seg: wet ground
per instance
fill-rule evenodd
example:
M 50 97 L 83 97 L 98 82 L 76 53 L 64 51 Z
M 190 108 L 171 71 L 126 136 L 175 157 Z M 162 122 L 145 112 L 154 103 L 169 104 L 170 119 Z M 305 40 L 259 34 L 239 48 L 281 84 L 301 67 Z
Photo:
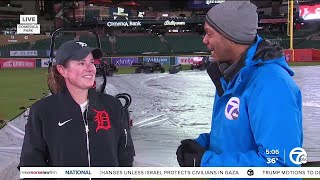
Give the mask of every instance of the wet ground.
M 186 71 L 175 74 L 144 74 L 118 75 L 108 78 L 108 82 L 117 88 L 120 93 L 125 92 L 130 94 L 133 100 L 131 106 L 133 122 L 132 134 L 136 150 L 135 166 L 177 166 L 175 151 L 181 140 L 188 138 L 195 138 L 201 133 L 210 131 L 212 105 L 214 98 L 215 88 L 205 71 Z M 296 74 L 294 78 L 301 89 L 303 95 L 304 147 L 308 154 L 308 161 L 320 161 L 320 66 L 311 66 L 307 67 L 297 67 L 293 68 Z M 0 130 L 0 179 L 17 179 L 19 174 L 16 168 L 19 161 L 24 132 L 24 126 L 26 122 L 26 112 Z
M 133 100 L 131 107 L 134 124 L 132 131 L 137 153 L 136 161 L 140 164 L 151 164 L 162 166 L 177 166 L 175 152 L 177 147 L 182 139 L 191 138 L 195 138 L 201 133 L 210 131 L 212 105 L 214 98 L 215 88 L 205 71 L 187 71 L 176 74 L 138 74 L 117 76 L 109 78 L 108 82 L 112 84 L 121 92 L 127 92 L 132 96 Z M 294 78 L 301 89 L 303 94 L 304 146 L 308 154 L 309 160 L 314 161 L 320 161 L 320 92 L 320 66 L 312 66 L 308 67 L 297 67 L 293 68 L 296 74 Z

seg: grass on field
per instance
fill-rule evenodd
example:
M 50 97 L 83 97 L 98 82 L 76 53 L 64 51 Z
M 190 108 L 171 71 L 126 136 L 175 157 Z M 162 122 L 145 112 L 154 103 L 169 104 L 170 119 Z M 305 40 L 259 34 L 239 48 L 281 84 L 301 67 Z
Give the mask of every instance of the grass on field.
M 37 68 L 35 69 L 0 69 L 0 86 L 1 84 L 0 93 L 0 120 L 7 120 L 5 121 L 10 121 L 25 110 L 24 108 L 26 108 L 33 104 L 36 100 L 41 98 L 49 92 L 47 86 L 46 80 L 47 74 L 47 68 Z M 129 74 L 134 73 L 135 68 L 129 67 L 120 67 L 118 74 Z M 305 62 L 301 63 L 290 63 L 290 65 L 295 66 L 320 65 L 320 62 L 316 62 L 308 63 Z M 182 70 L 188 70 L 190 66 L 188 65 L 183 65 Z M 169 66 L 165 66 L 166 72 L 168 72 Z M 0 122 L 0 128 L 4 125 Z
M 46 82 L 46 77 L 47 69 L 37 68 L 39 69 L 0 69 L 0 86 L 1 84 L 0 93 L 0 119 L 7 120 L 7 121 L 12 119 L 18 115 L 37 100 L 43 96 L 48 93 Z
M 309 66 L 320 65 L 320 62 L 289 62 L 289 65 L 292 66 Z
M 46 81 L 47 73 L 47 68 L 37 68 L 35 69 L 0 69 L 0 86 L 1 84 L 0 93 L 0 120 L 10 121 L 25 110 L 24 108 L 31 106 L 35 101 L 43 97 L 49 92 Z M 118 74 L 127 74 L 134 73 L 134 68 L 128 67 L 120 67 Z M 166 72 L 168 72 L 168 65 L 166 68 Z M 2 127 L 0 121 L 0 128 Z

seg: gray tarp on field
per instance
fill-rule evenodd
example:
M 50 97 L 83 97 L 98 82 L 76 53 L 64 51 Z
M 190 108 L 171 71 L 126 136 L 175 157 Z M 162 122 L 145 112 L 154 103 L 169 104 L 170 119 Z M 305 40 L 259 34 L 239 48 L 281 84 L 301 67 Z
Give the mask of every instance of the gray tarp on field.
M 133 124 L 132 133 L 136 151 L 135 166 L 178 166 L 175 153 L 177 147 L 182 139 L 191 138 L 195 138 L 201 133 L 210 131 L 212 106 L 215 89 L 205 71 L 188 71 L 175 74 L 143 74 L 121 75 L 108 78 L 108 82 L 116 87 L 120 93 L 126 92 L 132 96 L 133 101 L 131 105 Z M 308 154 L 308 161 L 320 161 L 320 140 L 319 136 L 320 128 L 320 97 L 319 93 L 320 89 L 320 66 L 314 66 L 310 67 L 300 67 L 294 68 L 296 82 L 301 88 L 303 95 L 304 137 L 304 147 Z M 18 172 L 16 168 L 19 159 L 23 137 L 24 126 L 27 121 L 23 114 L 11 122 L 0 131 L 0 180 L 11 180 L 18 179 Z

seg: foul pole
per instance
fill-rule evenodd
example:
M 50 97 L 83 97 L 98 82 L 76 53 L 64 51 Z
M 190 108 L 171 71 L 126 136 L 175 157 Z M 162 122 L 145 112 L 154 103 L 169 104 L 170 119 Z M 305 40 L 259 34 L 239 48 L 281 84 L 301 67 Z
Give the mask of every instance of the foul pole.
M 290 52 L 292 52 L 292 60 L 294 63 L 294 55 L 293 38 L 293 31 L 294 19 L 293 21 L 294 14 L 294 10 L 293 12 L 294 6 L 294 0 L 288 0 L 288 17 L 287 30 L 287 34 L 290 38 Z

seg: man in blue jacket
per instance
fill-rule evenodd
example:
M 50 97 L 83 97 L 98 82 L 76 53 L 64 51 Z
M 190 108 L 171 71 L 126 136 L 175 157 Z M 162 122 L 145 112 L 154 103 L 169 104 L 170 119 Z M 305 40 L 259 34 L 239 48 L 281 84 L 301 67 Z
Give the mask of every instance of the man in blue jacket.
M 213 7 L 206 15 L 204 29 L 206 33 L 202 41 L 212 53 L 213 61 L 208 69 L 208 73 L 216 87 L 216 92 L 213 109 L 212 118 L 211 132 L 202 134 L 195 140 L 183 140 L 177 150 L 177 159 L 180 166 L 187 167 L 193 166 L 210 167 L 230 167 L 235 166 L 240 167 L 277 166 L 300 166 L 299 162 L 290 160 L 290 151 L 297 147 L 302 147 L 303 140 L 302 119 L 302 100 L 301 93 L 291 76 L 294 74 L 286 62 L 281 48 L 273 45 L 268 41 L 263 39 L 257 35 L 258 21 L 256 6 L 248 1 L 227 1 Z

